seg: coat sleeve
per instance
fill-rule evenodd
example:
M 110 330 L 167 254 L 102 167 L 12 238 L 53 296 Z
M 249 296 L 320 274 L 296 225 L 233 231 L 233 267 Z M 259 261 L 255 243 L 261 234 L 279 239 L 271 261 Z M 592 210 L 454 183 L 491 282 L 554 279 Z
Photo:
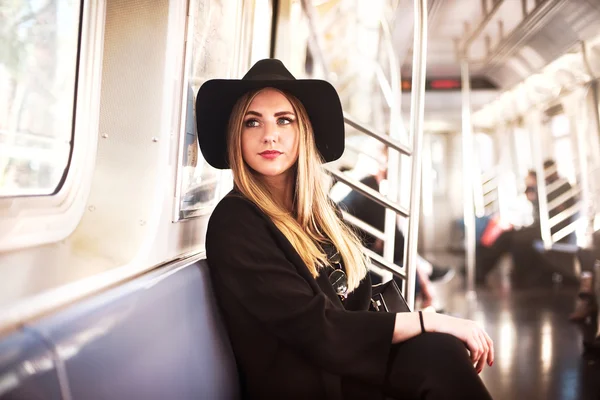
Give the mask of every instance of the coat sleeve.
M 328 372 L 344 376 L 350 376 L 375 384 L 383 384 L 395 321 L 395 314 L 377 313 L 365 311 L 351 311 L 335 308 L 323 293 L 317 293 L 286 257 L 266 219 L 255 206 L 242 198 L 224 198 L 212 214 L 207 233 L 206 248 L 208 261 L 213 271 L 213 276 L 242 307 L 283 343 L 294 349 L 320 368 Z

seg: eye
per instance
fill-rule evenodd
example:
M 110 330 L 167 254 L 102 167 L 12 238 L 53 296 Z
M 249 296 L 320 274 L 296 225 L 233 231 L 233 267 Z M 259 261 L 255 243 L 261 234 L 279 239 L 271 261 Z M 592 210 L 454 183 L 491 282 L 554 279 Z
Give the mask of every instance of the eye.
M 286 117 L 282 117 L 277 120 L 278 125 L 286 125 L 290 124 L 294 121 L 292 118 Z
M 244 126 L 248 128 L 257 127 L 259 126 L 259 124 L 258 120 L 254 119 L 249 119 L 244 122 Z

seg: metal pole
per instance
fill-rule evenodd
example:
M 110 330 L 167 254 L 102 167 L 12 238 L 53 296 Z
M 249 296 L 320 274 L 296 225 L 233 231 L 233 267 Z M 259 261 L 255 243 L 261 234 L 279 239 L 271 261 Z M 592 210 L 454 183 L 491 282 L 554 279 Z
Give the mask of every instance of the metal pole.
M 489 22 L 493 19 L 494 16 L 501 6 L 504 0 L 497 0 L 493 5 L 491 10 L 487 14 L 484 10 L 484 17 L 483 19 L 465 41 L 463 48 L 468 49 L 470 46 L 477 38 L 485 28 Z
M 346 124 L 359 131 L 368 135 L 389 147 L 391 147 L 398 151 L 402 154 L 410 156 L 413 152 L 406 146 L 399 141 L 387 135 L 382 134 L 377 132 L 372 128 L 368 127 L 364 124 L 360 123 L 355 120 L 350 116 L 344 113 L 344 120 Z
M 321 67 L 326 78 L 326 79 L 330 79 L 329 73 L 329 69 L 327 64 L 326 59 L 323 53 L 323 46 L 321 45 L 320 38 L 317 33 L 318 31 L 316 27 L 316 19 L 313 3 L 307 0 L 303 0 L 302 5 L 305 13 L 307 17 L 307 22 L 309 26 L 309 39 L 308 44 L 313 56 L 318 63 Z
M 473 136 L 471 118 L 470 89 L 470 77 L 468 60 L 466 58 L 466 54 L 463 54 L 461 61 L 462 101 L 462 140 L 463 174 L 463 207 L 465 234 L 466 266 L 467 274 L 467 294 L 473 297 L 475 288 L 475 253 L 476 241 L 474 205 L 473 184 L 472 180 L 473 162 L 472 158 L 474 149 L 473 142 Z
M 579 178 L 579 184 L 581 192 L 580 201 L 581 201 L 580 216 L 586 223 L 586 228 L 584 234 L 584 242 L 581 247 L 590 248 L 593 240 L 593 216 L 591 219 L 589 213 L 591 206 L 591 185 L 589 177 L 588 150 L 588 134 L 590 126 L 588 117 L 589 113 L 587 108 L 589 103 L 588 99 L 591 93 L 589 89 L 592 89 L 591 85 L 587 85 L 585 90 L 580 97 L 576 94 L 574 101 L 581 104 L 581 107 L 576 107 L 572 110 L 574 115 L 571 120 L 575 129 L 575 133 L 577 141 L 577 147 L 580 177 Z M 578 115 L 579 111 L 582 114 Z
M 389 136 L 397 141 L 400 137 L 400 125 L 401 121 L 400 98 L 400 94 L 401 84 L 399 75 L 400 71 L 393 45 L 391 31 L 384 15 L 380 20 L 383 44 L 388 53 L 389 68 L 390 72 L 391 100 L 389 106 L 390 110 L 389 119 Z M 385 237 L 383 255 L 386 260 L 393 261 L 395 250 L 395 239 L 397 232 L 397 216 L 389 207 L 385 212 L 384 229 Z M 398 202 L 399 172 L 400 154 L 388 148 L 387 167 L 387 178 L 389 185 L 387 196 L 391 201 Z M 414 215 L 413 210 L 408 211 Z
M 592 189 L 590 216 L 593 230 L 598 207 L 598 202 L 600 202 L 600 184 L 599 186 L 600 179 L 597 179 L 600 168 L 600 104 L 598 92 L 598 81 L 594 81 L 592 88 L 592 127 L 590 140 L 592 145 L 592 160 L 594 160 L 593 168 L 591 170 L 591 178 L 590 182 L 593 184 Z
M 410 126 L 413 140 L 413 153 L 411 175 L 410 217 L 408 221 L 408 233 L 406 239 L 406 251 L 404 264 L 407 272 L 406 293 L 407 301 L 411 311 L 414 307 L 418 233 L 420 210 L 421 180 L 421 160 L 423 129 L 426 62 L 427 44 L 427 0 L 414 0 L 414 28 L 412 85 Z
M 386 196 L 382 196 L 378 191 L 371 188 L 357 180 L 348 176 L 348 175 L 337 170 L 333 166 L 327 165 L 323 165 L 323 168 L 338 180 L 348 186 L 384 207 L 392 210 L 396 213 L 404 217 L 409 217 L 409 212 L 397 203 L 388 199 Z
M 533 115 L 532 138 L 531 148 L 534 161 L 537 178 L 537 193 L 539 208 L 539 216 L 541 235 L 545 248 L 547 249 L 551 248 L 552 244 L 551 231 L 549 221 L 549 214 L 547 196 L 547 190 L 545 178 L 545 172 L 543 164 L 542 147 L 541 117 L 542 110 L 538 110 L 538 112 Z

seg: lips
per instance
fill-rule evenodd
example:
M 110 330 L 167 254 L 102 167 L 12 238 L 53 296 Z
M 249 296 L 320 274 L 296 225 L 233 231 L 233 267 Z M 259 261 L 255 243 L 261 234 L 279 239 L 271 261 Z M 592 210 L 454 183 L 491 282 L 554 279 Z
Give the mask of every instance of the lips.
M 264 158 L 271 160 L 272 160 L 278 157 L 282 154 L 284 154 L 282 152 L 275 150 L 267 150 L 260 153 L 258 154 L 260 155 Z

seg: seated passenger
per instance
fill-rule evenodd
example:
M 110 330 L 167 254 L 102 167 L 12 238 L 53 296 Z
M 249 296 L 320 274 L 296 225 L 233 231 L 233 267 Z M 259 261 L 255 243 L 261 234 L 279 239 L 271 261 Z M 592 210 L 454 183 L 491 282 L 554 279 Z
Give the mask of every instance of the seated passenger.
M 343 223 L 327 195 L 321 164 L 340 158 L 344 147 L 344 122 L 339 96 L 328 82 L 316 80 L 296 80 L 279 60 L 258 61 L 241 80 L 210 80 L 198 92 L 196 112 L 201 150 L 208 163 L 217 168 L 233 170 L 234 189 L 220 201 L 210 218 L 206 238 L 206 250 L 215 292 L 229 332 L 237 362 L 245 398 L 260 399 L 430 399 L 449 398 L 490 399 L 489 394 L 478 375 L 486 363 L 493 364 L 493 343 L 485 331 L 474 322 L 438 314 L 368 312 L 371 296 L 371 284 L 367 270 L 368 261 L 362 253 L 359 240 Z
M 476 252 L 476 275 L 478 283 L 483 283 L 487 274 L 495 267 L 501 256 L 507 253 L 511 253 L 513 264 L 513 282 L 525 284 L 536 281 L 543 275 L 550 277 L 552 271 L 543 269 L 544 260 L 533 245 L 536 240 L 541 240 L 541 231 L 539 219 L 540 215 L 537 188 L 537 174 L 533 171 L 529 171 L 525 181 L 526 185 L 526 197 L 532 203 L 534 222 L 529 226 L 518 229 L 503 231 L 491 246 L 478 245 Z M 564 181 L 557 189 L 547 194 L 548 203 L 571 190 L 571 186 L 566 180 L 559 178 L 557 172 L 552 172 L 546 178 L 546 185 L 553 184 L 560 180 Z M 576 197 L 571 197 L 549 210 L 549 219 L 574 205 L 576 201 Z M 552 235 L 572 223 L 575 217 L 573 216 L 551 228 Z M 544 162 L 544 170 L 555 169 L 555 164 L 553 160 L 548 160 Z M 558 242 L 569 243 L 574 241 L 574 234 L 570 234 Z
M 384 231 L 385 208 L 357 191 L 352 191 L 338 203 L 351 214 L 380 231 Z M 435 299 L 435 292 L 431 282 L 441 280 L 447 281 L 452 278 L 454 272 L 450 269 L 431 265 L 428 261 L 417 255 L 416 295 L 421 297 L 421 308 L 431 307 Z M 360 236 L 365 247 L 381 255 L 383 254 L 383 242 L 366 232 L 359 230 Z M 402 266 L 404 254 L 404 235 L 400 229 L 396 229 L 394 245 L 394 263 Z M 359 181 L 374 190 L 379 191 L 381 183 L 387 176 L 387 168 L 381 168 L 376 175 L 369 175 Z M 381 282 L 380 277 L 374 273 L 370 273 L 372 281 L 376 284 Z M 393 276 L 400 288 L 401 286 L 401 278 Z M 387 150 L 382 156 L 387 157 Z

